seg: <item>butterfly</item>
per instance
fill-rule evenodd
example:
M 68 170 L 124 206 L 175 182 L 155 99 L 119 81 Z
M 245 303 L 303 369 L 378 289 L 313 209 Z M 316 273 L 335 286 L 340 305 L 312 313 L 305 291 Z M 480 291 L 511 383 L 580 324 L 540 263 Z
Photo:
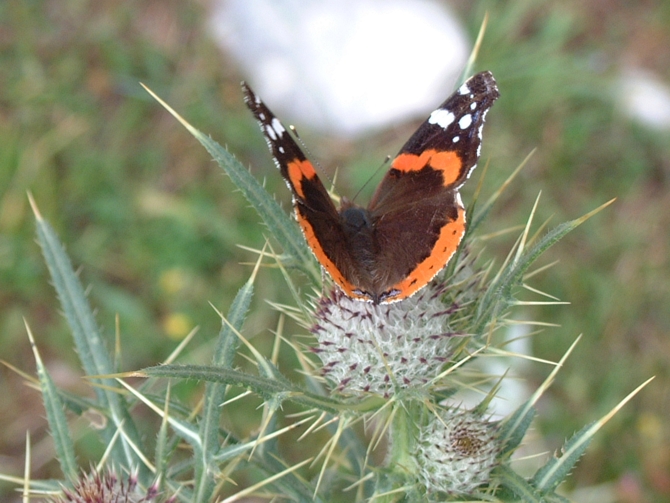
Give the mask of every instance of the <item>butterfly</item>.
M 458 191 L 476 166 L 481 151 L 482 133 L 485 116 L 499 95 L 496 82 L 491 72 L 485 71 L 471 77 L 437 108 L 409 139 L 391 163 L 367 207 L 359 206 L 343 197 L 338 210 L 311 163 L 290 133 L 246 83 L 242 84 L 246 103 L 259 124 L 282 176 L 292 193 L 295 215 L 309 246 L 322 266 L 346 295 L 354 299 L 379 303 L 393 302 L 409 297 L 428 284 L 449 261 L 457 249 L 466 229 L 465 209 Z

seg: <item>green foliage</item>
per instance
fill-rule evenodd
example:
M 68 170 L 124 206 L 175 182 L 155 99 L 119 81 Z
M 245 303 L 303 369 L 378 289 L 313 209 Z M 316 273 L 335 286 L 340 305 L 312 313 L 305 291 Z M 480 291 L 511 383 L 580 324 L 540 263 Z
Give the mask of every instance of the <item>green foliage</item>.
M 112 359 L 106 348 L 83 289 L 60 242 L 51 227 L 36 210 L 37 224 L 37 236 L 64 314 L 72 331 L 73 341 L 84 371 L 91 376 L 105 375 L 113 373 Z M 112 379 L 100 379 L 100 386 L 96 387 L 96 409 L 105 416 L 107 423 L 102 432 L 103 438 L 113 446 L 111 453 L 111 460 L 119 465 L 131 467 L 139 464 L 139 459 L 133 448 L 139 441 L 137 430 L 127 407 L 118 393 L 119 386 Z M 59 415 L 52 415 L 52 431 L 56 431 L 62 439 L 63 425 L 57 419 Z M 124 432 L 118 443 L 112 444 L 112 439 L 117 435 L 119 430 Z M 68 475 L 72 475 L 71 469 L 68 465 Z
M 29 329 L 28 330 L 32 345 L 37 367 L 37 371 L 45 409 L 48 421 L 51 429 L 50 433 L 53 440 L 58 460 L 63 473 L 69 481 L 74 481 L 77 477 L 78 468 L 76 462 L 74 450 L 74 443 L 70 434 L 63 402 L 59 395 L 58 390 L 44 365 Z
M 363 480 L 376 473 L 375 483 L 359 485 L 357 499 L 374 496 L 381 501 L 417 501 L 458 498 L 471 492 L 486 500 L 541 502 L 562 500 L 555 492 L 573 469 L 597 429 L 588 426 L 566 443 L 562 457 L 552 459 L 529 480 L 520 477 L 511 469 L 510 456 L 519 447 L 535 415 L 533 404 L 541 392 L 502 422 L 493 437 L 478 421 L 486 411 L 489 397 L 474 412 L 444 410 L 445 417 L 459 418 L 470 435 L 484 435 L 480 441 L 497 443 L 486 449 L 497 457 L 481 466 L 495 466 L 489 479 L 488 471 L 476 472 L 481 481 L 432 487 L 435 467 L 427 478 L 420 473 L 433 461 L 420 445 L 424 443 L 428 449 L 440 440 L 420 438 L 440 407 L 438 400 L 453 393 L 456 381 L 435 381 L 430 387 L 398 389 L 391 398 L 378 396 L 344 398 L 328 394 L 327 386 L 306 375 L 304 386 L 294 383 L 245 339 L 241 331 L 251 305 L 254 275 L 239 291 L 222 323 L 210 365 L 169 364 L 145 369 L 134 376 L 169 378 L 171 382 L 194 380 L 206 382 L 202 408 L 194 415 L 166 392 L 164 397 L 148 395 L 112 378 L 112 356 L 107 351 L 85 293 L 56 234 L 36 209 L 38 238 L 83 368 L 92 378 L 97 395 L 88 405 L 106 417 L 106 426 L 100 434 L 109 447 L 109 463 L 130 472 L 138 471 L 140 484 L 146 488 L 158 481 L 166 493 L 174 493 L 179 500 L 204 503 L 219 497 L 226 478 L 249 471 L 256 473 L 257 483 L 241 489 L 236 496 L 273 493 L 299 501 L 326 501 L 332 484 L 338 485 L 354 476 Z M 472 333 L 470 345 L 460 343 L 449 372 L 453 372 L 490 346 L 486 334 L 497 331 L 515 300 L 515 294 L 531 264 L 554 243 L 603 207 L 575 220 L 559 226 L 542 237 L 526 242 L 532 222 L 530 218 L 513 255 L 490 281 L 485 281 L 476 297 L 462 308 L 461 320 L 471 320 L 465 333 Z M 39 354 L 35 352 L 45 408 L 63 471 L 72 482 L 77 473 L 72 442 L 62 410 L 68 405 L 44 370 Z M 221 428 L 222 413 L 232 390 L 242 388 L 262 398 L 264 414 L 259 433 L 243 440 L 231 429 Z M 273 199 L 218 143 L 206 138 L 180 118 L 187 128 L 209 149 L 243 189 L 251 203 L 263 213 Z M 277 440 L 305 423 L 312 423 L 308 431 L 333 423 L 320 453 L 298 462 L 290 460 Z M 146 457 L 150 446 L 137 435 L 131 411 L 134 400 L 122 396 L 123 387 L 161 416 L 152 463 Z M 274 217 L 267 226 L 279 235 L 278 241 L 292 246 L 295 222 Z M 382 420 L 367 448 L 365 440 L 352 433 L 354 423 L 377 416 Z M 386 462 L 376 467 L 367 460 L 375 443 L 390 434 L 390 452 Z M 251 352 L 258 373 L 234 369 L 234 359 L 242 341 Z M 295 405 L 308 416 L 281 427 L 279 419 L 287 402 Z M 304 466 L 324 456 L 318 477 L 314 480 L 303 477 Z M 334 463 L 336 451 L 353 458 L 350 466 Z M 177 462 L 180 442 L 188 443 L 190 454 Z M 75 403 L 71 411 L 81 414 L 84 408 Z M 295 261 L 291 253 L 276 260 Z M 459 353 L 468 346 L 473 355 Z M 451 477 L 438 476 L 438 482 Z M 184 475 L 193 482 L 185 484 Z M 304 305 L 299 312 L 310 311 Z

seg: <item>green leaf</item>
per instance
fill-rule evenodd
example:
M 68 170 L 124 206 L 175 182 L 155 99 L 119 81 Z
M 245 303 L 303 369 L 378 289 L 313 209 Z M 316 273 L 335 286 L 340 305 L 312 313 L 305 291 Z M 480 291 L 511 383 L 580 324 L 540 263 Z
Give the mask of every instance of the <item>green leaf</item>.
M 496 202 L 502 194 L 525 166 L 536 150 L 532 150 L 526 157 L 499 187 L 494 193 L 480 208 L 476 208 L 474 203 L 468 210 L 468 213 L 474 215 L 466 230 L 466 238 L 472 234 L 487 217 Z
M 222 323 L 221 329 L 218 340 L 217 347 L 212 363 L 224 367 L 231 369 L 239 342 L 234 330 L 240 331 L 246 317 L 254 294 L 253 284 L 253 276 L 238 292 L 229 310 L 227 317 L 227 322 Z
M 193 503 L 205 502 L 210 500 L 215 487 L 214 480 L 208 468 L 212 461 L 213 456 L 217 453 L 220 447 L 219 436 L 219 426 L 222 409 L 221 405 L 225 398 L 227 385 L 213 382 L 208 382 L 205 390 L 204 405 L 200 427 L 200 436 L 202 440 L 202 458 L 194 460 L 196 468 Z M 231 368 L 239 342 L 234 330 L 240 330 L 248 312 L 253 293 L 253 277 L 241 288 L 234 300 L 228 313 L 227 322 L 223 322 L 212 361 L 213 366 Z
M 207 150 L 229 177 L 257 212 L 272 234 L 282 247 L 289 260 L 287 265 L 297 267 L 304 271 L 315 284 L 320 284 L 321 278 L 314 258 L 306 243 L 298 226 L 265 189 L 233 155 L 211 138 L 205 135 L 190 124 L 160 98 L 145 86 L 146 90 L 180 122 Z
M 275 492 L 292 501 L 300 503 L 320 503 L 324 501 L 319 495 L 314 493 L 314 487 L 295 472 L 289 472 L 272 482 L 271 487 L 275 488 Z M 268 478 L 276 475 L 292 467 L 282 460 L 278 459 L 274 456 L 267 455 L 256 459 L 257 467 L 261 469 Z
M 75 346 L 84 370 L 88 375 L 108 375 L 114 372 L 111 356 L 106 348 L 92 311 L 80 282 L 62 245 L 53 229 L 42 217 L 33 199 L 29 197 L 36 219 L 38 240 L 66 319 L 71 329 Z M 122 428 L 126 435 L 122 435 L 112 450 L 112 459 L 122 466 L 132 467 L 143 466 L 140 459 L 134 451 L 128 439 L 138 447 L 142 444 L 126 405 L 119 393 L 113 391 L 119 387 L 113 379 L 98 379 L 102 385 L 94 388 L 99 408 L 110 420 L 102 432 L 104 439 L 109 442 L 117 430 Z
M 499 439 L 501 446 L 501 452 L 502 456 L 511 455 L 522 441 L 536 414 L 536 410 L 533 406 L 533 402 L 529 400 L 524 403 L 510 416 L 503 421 L 500 428 Z
M 591 423 L 583 428 L 572 437 L 564 446 L 560 457 L 554 456 L 542 467 L 537 471 L 532 480 L 533 485 L 542 493 L 552 492 L 565 480 L 585 451 L 593 437 L 594 432 L 592 428 L 597 423 Z
M 533 478 L 533 482 L 540 491 L 547 492 L 553 491 L 569 474 L 578 460 L 584 452 L 596 432 L 610 420 L 616 413 L 650 382 L 655 378 L 652 377 L 640 385 L 622 400 L 609 412 L 597 421 L 583 428 L 572 437 L 562 449 L 563 453 L 561 457 L 554 457 L 541 468 L 536 473 Z
M 513 289 L 521 284 L 524 275 L 528 269 L 540 255 L 570 232 L 614 201 L 610 200 L 596 209 L 577 219 L 563 223 L 551 230 L 532 247 L 522 253 L 509 263 L 490 286 L 479 303 L 477 317 L 474 326 L 473 334 L 481 334 L 488 323 L 503 313 L 514 302 Z
M 500 486 L 513 494 L 513 497 L 508 497 L 503 490 L 500 495 L 502 501 L 533 503 L 545 503 L 544 496 L 537 491 L 528 481 L 519 475 L 506 464 L 502 464 L 495 468 L 491 475 L 500 483 Z
M 62 471 L 69 480 L 74 482 L 78 477 L 78 469 L 74 452 L 74 446 L 65 415 L 64 408 L 57 389 L 43 364 L 42 360 L 29 327 L 26 322 L 26 326 L 36 362 L 38 376 L 47 418 L 57 457 Z
M 342 410 L 357 410 L 363 412 L 376 409 L 385 402 L 380 397 L 373 397 L 357 402 L 341 402 L 331 398 L 317 395 L 302 389 L 285 379 L 275 377 L 271 379 L 242 372 L 236 370 L 209 366 L 189 365 L 163 365 L 142 369 L 141 374 L 148 377 L 166 377 L 180 379 L 193 379 L 239 386 L 248 388 L 262 396 L 269 398 L 279 395 L 284 399 L 328 412 L 336 413 Z
M 173 452 L 177 444 L 176 442 L 168 443 L 168 419 L 170 399 L 170 388 L 168 385 L 165 400 L 164 398 L 165 404 L 164 413 L 157 436 L 155 451 L 155 457 L 154 461 L 156 466 L 156 470 L 155 475 L 157 480 L 161 481 L 162 484 L 165 484 L 166 474 L 168 467 L 168 462 L 171 458 L 170 453 Z

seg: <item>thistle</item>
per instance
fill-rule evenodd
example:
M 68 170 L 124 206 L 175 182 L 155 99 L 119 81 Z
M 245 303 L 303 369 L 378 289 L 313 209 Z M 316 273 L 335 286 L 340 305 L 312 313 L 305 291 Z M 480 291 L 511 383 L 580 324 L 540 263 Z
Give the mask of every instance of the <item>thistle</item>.
M 145 490 L 140 489 L 136 475 L 131 474 L 126 477 L 118 477 L 114 470 L 105 470 L 101 472 L 94 469 L 89 473 L 83 473 L 72 488 L 64 488 L 62 494 L 50 498 L 46 501 L 53 503 L 147 503 L 151 502 L 160 503 L 171 503 L 175 501 L 175 497 L 163 498 L 159 493 L 158 487 L 155 483 Z
M 420 388 L 436 377 L 459 343 L 459 335 L 451 330 L 448 323 L 449 316 L 459 310 L 458 304 L 445 305 L 442 299 L 448 288 L 444 282 L 435 281 L 411 298 L 397 303 L 378 305 L 351 300 L 336 287 L 331 288 L 329 293 L 320 298 L 315 314 L 316 322 L 310 331 L 316 336 L 317 346 L 313 349 L 322 363 L 321 373 L 334 384 L 337 391 L 347 393 L 366 392 L 375 393 L 387 397 L 404 389 Z
M 514 248 L 499 269 L 473 255 L 478 224 L 490 210 L 500 191 L 473 213 L 465 241 L 446 270 L 424 289 L 398 303 L 379 305 L 353 300 L 328 284 L 317 301 L 303 298 L 291 280 L 292 271 L 300 271 L 318 287 L 323 287 L 319 270 L 296 224 L 236 159 L 208 136 L 201 134 L 162 102 L 204 146 L 260 214 L 284 254 L 272 256 L 285 274 L 296 305 L 274 306 L 315 336 L 308 345 L 286 337 L 278 325 L 275 349 L 284 343 L 294 350 L 301 377 L 299 381 L 288 379 L 274 352 L 264 356 L 245 336 L 242 328 L 249 309 L 256 273 L 270 254 L 261 250 L 257 267 L 222 319 L 221 329 L 209 362 L 198 365 L 166 364 L 126 374 L 150 378 L 153 384 L 195 379 L 206 382 L 201 406 L 194 410 L 171 396 L 168 384 L 159 393 L 143 385 L 132 387 L 119 377 L 80 281 L 55 233 L 31 199 L 36 217 L 38 239 L 84 370 L 95 387 L 93 399 L 76 399 L 55 387 L 34 346 L 39 386 L 64 479 L 60 481 L 31 481 L 28 468 L 22 482 L 25 495 L 56 494 L 54 501 L 88 501 L 104 487 L 112 487 L 129 501 L 155 500 L 159 491 L 183 502 L 236 501 L 251 495 L 293 501 L 447 501 L 451 500 L 514 501 L 566 501 L 555 491 L 573 469 L 596 431 L 606 423 L 611 414 L 585 427 L 564 444 L 562 457 L 551 456 L 528 478 L 516 473 L 511 459 L 535 417 L 534 404 L 555 378 L 561 361 L 538 390 L 509 416 L 494 420 L 489 406 L 503 377 L 476 374 L 470 364 L 481 356 L 493 357 L 504 352 L 497 344 L 511 310 L 527 302 L 518 300 L 533 262 L 549 247 L 602 208 L 539 235 L 530 234 L 535 207 Z M 107 471 L 80 476 L 65 412 L 83 414 L 89 407 L 105 417 L 99 434 L 106 446 L 103 462 L 123 473 L 136 473 L 133 478 L 118 480 Z M 243 429 L 222 425 L 221 413 L 239 405 L 250 394 L 263 400 L 258 416 L 245 415 Z M 132 407 L 141 401 L 160 419 L 153 442 L 139 434 Z M 242 344 L 256 371 L 239 370 L 233 360 Z M 481 402 L 466 408 L 459 393 L 473 389 L 481 392 Z M 138 486 L 151 488 L 135 499 Z M 366 425 L 368 435 L 362 435 L 358 424 Z M 291 448 L 301 441 L 300 451 Z
M 434 416 L 420 429 L 415 456 L 420 467 L 420 478 L 429 493 L 441 492 L 452 495 L 471 494 L 480 486 L 485 486 L 491 479 L 491 472 L 499 462 L 498 456 L 500 448 L 497 437 L 497 425 L 484 419 L 481 414 L 470 411 L 455 409 L 444 409 L 438 416 Z

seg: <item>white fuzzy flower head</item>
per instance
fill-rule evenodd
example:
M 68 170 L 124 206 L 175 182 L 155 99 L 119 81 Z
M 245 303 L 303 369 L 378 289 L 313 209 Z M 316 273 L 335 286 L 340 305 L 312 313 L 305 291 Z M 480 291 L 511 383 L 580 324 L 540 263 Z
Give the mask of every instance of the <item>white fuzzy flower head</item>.
M 369 392 L 389 397 L 402 389 L 420 387 L 437 376 L 461 339 L 449 328 L 449 317 L 459 309 L 458 304 L 445 304 L 442 298 L 447 288 L 444 283 L 435 281 L 410 298 L 396 303 L 376 305 L 350 299 L 336 288 L 320 299 L 316 314 L 316 323 L 312 329 L 319 344 L 313 349 L 323 363 L 322 374 L 342 392 Z
M 83 473 L 72 488 L 64 488 L 62 494 L 51 497 L 46 501 L 54 503 L 171 503 L 176 502 L 176 496 L 167 497 L 159 493 L 158 485 L 154 484 L 145 490 L 140 487 L 136 475 L 132 474 L 125 477 L 119 477 L 114 470 L 106 469 L 102 471 L 93 470 L 89 473 Z
M 478 414 L 466 410 L 450 409 L 442 412 L 440 417 L 433 416 L 430 423 L 420 430 L 416 459 L 421 470 L 420 475 L 428 491 L 452 494 L 471 494 L 478 486 L 489 482 L 491 471 L 497 463 L 497 455 L 499 451 L 495 425 L 487 421 Z

